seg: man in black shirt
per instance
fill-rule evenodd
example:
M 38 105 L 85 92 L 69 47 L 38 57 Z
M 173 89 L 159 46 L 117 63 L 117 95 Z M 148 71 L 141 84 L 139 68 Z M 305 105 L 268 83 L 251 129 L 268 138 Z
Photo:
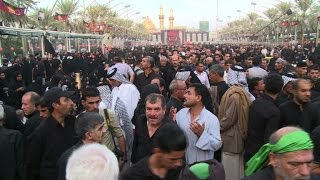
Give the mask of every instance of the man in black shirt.
M 281 127 L 288 126 L 302 126 L 303 124 L 302 120 L 303 118 L 303 114 L 306 108 L 309 104 L 309 103 L 311 96 L 311 90 L 312 86 L 310 81 L 305 79 L 298 79 L 292 83 L 292 86 L 294 94 L 293 100 L 288 101 L 280 105 L 280 108 L 279 106 L 281 116 L 280 117 L 280 125 Z
M 165 100 L 163 95 L 152 93 L 146 97 L 146 106 L 145 115 L 141 115 L 137 121 L 136 120 L 135 128 L 133 144 L 132 153 L 131 159 L 132 163 L 137 163 L 136 162 L 152 153 L 152 146 L 153 140 L 158 131 L 158 129 L 162 127 L 165 123 L 169 123 L 172 122 L 165 115 L 166 108 L 165 104 Z
M 27 119 L 25 126 L 24 133 L 25 137 L 28 137 L 36 128 L 40 123 L 41 122 L 39 112 L 37 111 L 36 104 L 39 103 L 40 99 L 40 97 L 37 93 L 33 92 L 28 92 L 24 94 L 22 98 L 22 105 L 21 109 L 23 110 L 24 114 Z
M 186 137 L 183 132 L 176 124 L 172 123 L 167 123 L 160 128 L 154 138 L 153 149 L 153 154 L 150 156 L 144 158 L 134 165 L 125 171 L 123 173 L 120 178 L 122 180 L 151 180 L 149 179 L 158 180 L 164 179 L 169 180 L 177 180 L 180 174 L 181 168 L 184 164 L 183 161 L 185 153 L 185 150 L 187 146 Z
M 275 74 L 269 74 L 265 79 L 265 93 L 255 100 L 250 107 L 249 113 L 248 128 L 248 134 L 245 143 L 245 150 L 244 159 L 246 163 L 260 148 L 263 144 L 267 143 L 270 135 L 279 128 L 280 115 L 280 111 L 276 105 L 275 100 L 278 94 L 281 90 L 283 85 L 283 81 L 280 75 L 273 73 Z
M 75 117 L 70 115 L 73 108 L 74 104 L 70 98 L 75 92 L 62 91 L 62 88 L 54 87 L 47 91 L 44 98 L 48 106 L 50 112 L 50 116 L 42 123 L 38 127 L 34 132 L 31 138 L 27 153 L 26 162 L 26 180 L 56 180 L 57 178 L 58 172 L 56 168 L 56 164 L 61 154 L 76 143 L 78 139 L 76 137 L 74 127 Z
M 170 98 L 166 105 L 166 114 L 169 115 L 171 108 L 172 108 L 176 109 L 176 113 L 177 112 L 183 108 L 184 95 L 186 91 L 187 87 L 185 81 L 181 80 L 174 80 L 170 82 L 169 89 L 171 94 Z
M 144 87 L 145 86 L 151 83 L 151 82 L 153 78 L 160 76 L 151 69 L 153 68 L 155 61 L 154 63 L 154 59 L 150 56 L 145 56 L 141 61 L 141 67 L 144 72 L 144 73 L 139 74 L 134 80 L 134 83 L 141 94 Z
M 209 70 L 209 78 L 212 83 L 212 85 L 209 90 L 211 97 L 213 106 L 214 114 L 217 115 L 218 115 L 219 107 L 221 99 L 225 92 L 229 89 L 229 85 L 225 82 L 223 77 L 224 75 L 224 68 L 219 64 L 214 64 L 216 65 L 212 65 Z

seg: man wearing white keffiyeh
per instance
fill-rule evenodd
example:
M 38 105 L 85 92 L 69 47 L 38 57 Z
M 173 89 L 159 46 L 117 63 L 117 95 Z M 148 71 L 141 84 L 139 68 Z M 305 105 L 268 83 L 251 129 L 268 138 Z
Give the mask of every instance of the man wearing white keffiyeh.
M 131 120 L 133 116 L 135 108 L 137 107 L 138 102 L 140 98 L 140 94 L 138 90 L 135 85 L 134 85 L 123 76 L 122 74 L 118 73 L 117 69 L 115 68 L 110 70 L 109 70 L 107 75 L 109 82 L 112 87 L 112 91 L 111 93 L 115 96 L 117 96 L 124 102 L 125 105 L 130 119 Z M 122 95 L 120 96 L 117 95 Z

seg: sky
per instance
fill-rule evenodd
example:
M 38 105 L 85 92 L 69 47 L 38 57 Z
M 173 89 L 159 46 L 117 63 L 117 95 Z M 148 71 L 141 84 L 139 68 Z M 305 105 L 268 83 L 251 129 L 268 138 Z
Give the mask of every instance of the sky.
M 246 16 L 247 13 L 251 12 L 255 12 L 262 15 L 262 11 L 275 5 L 280 1 L 278 0 L 79 0 L 80 6 L 84 7 L 90 4 L 107 4 L 125 18 L 127 10 L 123 7 L 128 4 L 131 6 L 128 9 L 129 19 L 137 21 L 141 21 L 142 17 L 149 16 L 156 26 L 159 27 L 159 22 L 158 18 L 160 10 L 160 6 L 162 6 L 164 10 L 165 20 L 165 27 L 169 27 L 169 13 L 171 8 L 173 9 L 174 19 L 174 26 L 185 26 L 189 28 L 199 28 L 199 21 L 209 21 L 209 27 L 211 31 L 219 27 L 224 26 L 227 22 Z M 38 7 L 52 7 L 56 0 L 39 0 Z M 218 18 L 221 21 L 217 21 L 217 16 Z M 294 0 L 286 0 L 290 2 Z M 139 14 L 135 14 L 135 12 L 139 12 Z

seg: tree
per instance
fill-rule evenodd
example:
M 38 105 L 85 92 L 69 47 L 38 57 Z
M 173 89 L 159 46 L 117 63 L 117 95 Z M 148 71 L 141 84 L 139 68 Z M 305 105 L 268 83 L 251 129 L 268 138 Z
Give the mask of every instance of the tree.
M 59 0 L 56 6 L 55 10 L 62 14 L 67 14 L 69 17 L 69 19 L 64 22 L 66 23 L 58 23 L 58 30 L 69 31 L 70 31 L 72 26 L 70 22 L 71 21 L 70 19 L 74 14 L 76 11 L 78 7 L 78 4 L 79 0 Z
M 313 0 L 296 0 L 296 5 L 301 12 L 301 16 L 299 17 L 301 17 L 300 21 L 301 27 L 301 44 L 303 47 L 304 41 L 305 24 L 306 25 L 305 19 L 307 15 L 307 12 L 308 14 L 313 7 L 314 9 L 315 2 L 317 1 Z
M 47 7 L 48 8 L 36 8 L 35 11 L 33 11 L 29 17 L 29 21 L 28 26 L 29 28 L 34 27 L 32 28 L 37 28 L 45 30 L 46 29 L 51 29 L 51 30 L 56 28 L 57 24 L 57 23 L 54 19 L 52 15 L 51 9 Z M 39 12 L 43 13 L 43 19 L 39 18 Z

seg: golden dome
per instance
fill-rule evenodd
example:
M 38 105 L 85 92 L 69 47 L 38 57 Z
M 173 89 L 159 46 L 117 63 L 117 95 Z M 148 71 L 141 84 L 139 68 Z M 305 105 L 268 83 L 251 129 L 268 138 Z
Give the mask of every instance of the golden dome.
M 143 23 L 143 24 L 147 30 L 151 33 L 158 31 L 157 30 L 155 25 L 149 17 L 148 16 L 144 18 Z

